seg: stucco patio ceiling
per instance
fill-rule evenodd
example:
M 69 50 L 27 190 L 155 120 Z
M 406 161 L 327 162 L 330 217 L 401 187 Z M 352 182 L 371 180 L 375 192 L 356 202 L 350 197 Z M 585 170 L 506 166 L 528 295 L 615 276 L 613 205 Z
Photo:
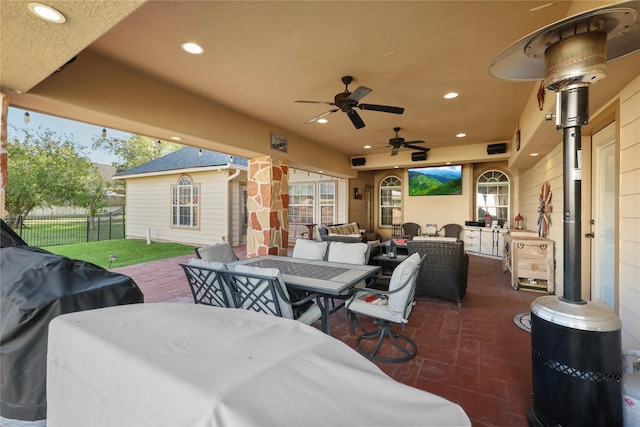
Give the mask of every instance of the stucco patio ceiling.
M 187 93 L 240 113 L 278 129 L 302 137 L 349 156 L 365 154 L 364 144 L 373 144 L 377 154 L 390 155 L 391 148 L 383 148 L 398 126 L 407 140 L 424 140 L 431 149 L 463 145 L 512 141 L 525 105 L 541 82 L 519 82 L 499 80 L 489 74 L 488 67 L 494 57 L 513 42 L 542 27 L 571 15 L 610 3 L 601 1 L 383 1 L 369 2 L 279 1 L 91 1 L 49 1 L 68 18 L 65 24 L 42 22 L 27 10 L 28 1 L 5 1 L 1 2 L 1 87 L 13 106 L 165 139 L 173 133 L 189 136 L 182 117 L 173 124 L 169 114 L 162 129 L 135 117 L 135 111 L 128 111 L 128 96 L 149 97 L 140 82 L 150 79 L 171 86 L 176 94 Z M 326 105 L 294 103 L 298 100 L 333 101 L 333 96 L 345 89 L 340 79 L 345 75 L 354 76 L 351 91 L 362 85 L 374 90 L 360 102 L 405 107 L 404 115 L 358 110 L 367 127 L 357 130 L 342 111 L 330 115 L 328 124 L 303 123 L 330 108 Z M 591 111 L 596 111 L 634 77 L 640 68 L 640 52 L 610 63 L 607 78 L 591 88 Z M 110 79 L 95 80 L 87 63 L 99 61 L 107 70 L 134 70 L 137 78 L 119 82 L 119 94 L 109 94 Z M 203 55 L 189 56 L 179 48 L 183 41 L 196 41 L 206 49 Z M 122 98 L 121 108 L 115 111 L 101 102 L 108 97 L 113 106 Z M 228 144 L 233 155 L 233 134 L 218 139 Z M 59 73 L 53 72 L 77 55 L 77 60 Z M 449 90 L 461 94 L 454 100 L 442 99 Z M 549 123 L 550 135 L 560 137 Z M 114 82 L 120 75 L 110 71 Z M 173 104 L 175 110 L 189 107 Z M 467 137 L 456 138 L 462 131 Z

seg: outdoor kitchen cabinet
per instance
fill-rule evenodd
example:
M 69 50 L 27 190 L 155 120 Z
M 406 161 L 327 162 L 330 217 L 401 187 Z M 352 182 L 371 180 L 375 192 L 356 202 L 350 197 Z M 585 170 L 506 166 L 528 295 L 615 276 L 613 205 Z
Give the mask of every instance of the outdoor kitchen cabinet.
M 501 259 L 503 255 L 504 241 L 504 236 L 508 231 L 507 229 L 465 226 L 464 229 L 464 239 L 465 251 L 470 254 L 480 255 L 494 258 Z

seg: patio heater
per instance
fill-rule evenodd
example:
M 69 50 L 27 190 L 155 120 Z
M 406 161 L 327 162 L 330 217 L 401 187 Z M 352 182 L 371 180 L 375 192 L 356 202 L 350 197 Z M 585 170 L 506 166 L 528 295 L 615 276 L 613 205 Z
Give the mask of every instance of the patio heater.
M 622 373 L 621 322 L 613 310 L 604 304 L 581 300 L 581 127 L 588 124 L 588 98 L 590 85 L 605 77 L 607 61 L 619 58 L 640 49 L 640 1 L 629 1 L 611 5 L 574 16 L 543 28 L 513 44 L 495 58 L 490 67 L 490 73 L 497 78 L 512 80 L 544 80 L 545 89 L 556 93 L 556 128 L 563 130 L 563 216 L 564 284 L 562 297 L 546 296 L 537 299 L 531 304 L 532 330 L 533 404 L 528 415 L 529 426 L 555 425 L 572 426 L 596 425 L 607 426 L 622 425 L 621 379 Z

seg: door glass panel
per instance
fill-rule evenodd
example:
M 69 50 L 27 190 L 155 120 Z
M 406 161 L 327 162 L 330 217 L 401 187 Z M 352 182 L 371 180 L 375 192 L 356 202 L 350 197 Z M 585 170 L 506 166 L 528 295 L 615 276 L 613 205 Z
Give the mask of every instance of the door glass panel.
M 611 307 L 615 309 L 614 279 L 615 275 L 615 210 L 611 208 L 615 205 L 615 144 L 611 143 L 598 149 L 597 161 L 597 199 L 594 204 L 597 210 L 594 227 L 595 238 L 594 243 L 595 257 L 594 261 L 597 297 Z

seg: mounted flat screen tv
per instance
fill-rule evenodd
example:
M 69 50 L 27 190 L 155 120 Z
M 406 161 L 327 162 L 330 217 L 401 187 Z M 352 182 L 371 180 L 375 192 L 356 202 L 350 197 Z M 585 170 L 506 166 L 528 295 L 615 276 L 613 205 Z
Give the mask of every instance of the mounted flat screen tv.
M 409 196 L 447 195 L 462 195 L 462 165 L 449 165 L 451 166 L 430 167 L 412 168 L 408 169 L 409 191 Z

